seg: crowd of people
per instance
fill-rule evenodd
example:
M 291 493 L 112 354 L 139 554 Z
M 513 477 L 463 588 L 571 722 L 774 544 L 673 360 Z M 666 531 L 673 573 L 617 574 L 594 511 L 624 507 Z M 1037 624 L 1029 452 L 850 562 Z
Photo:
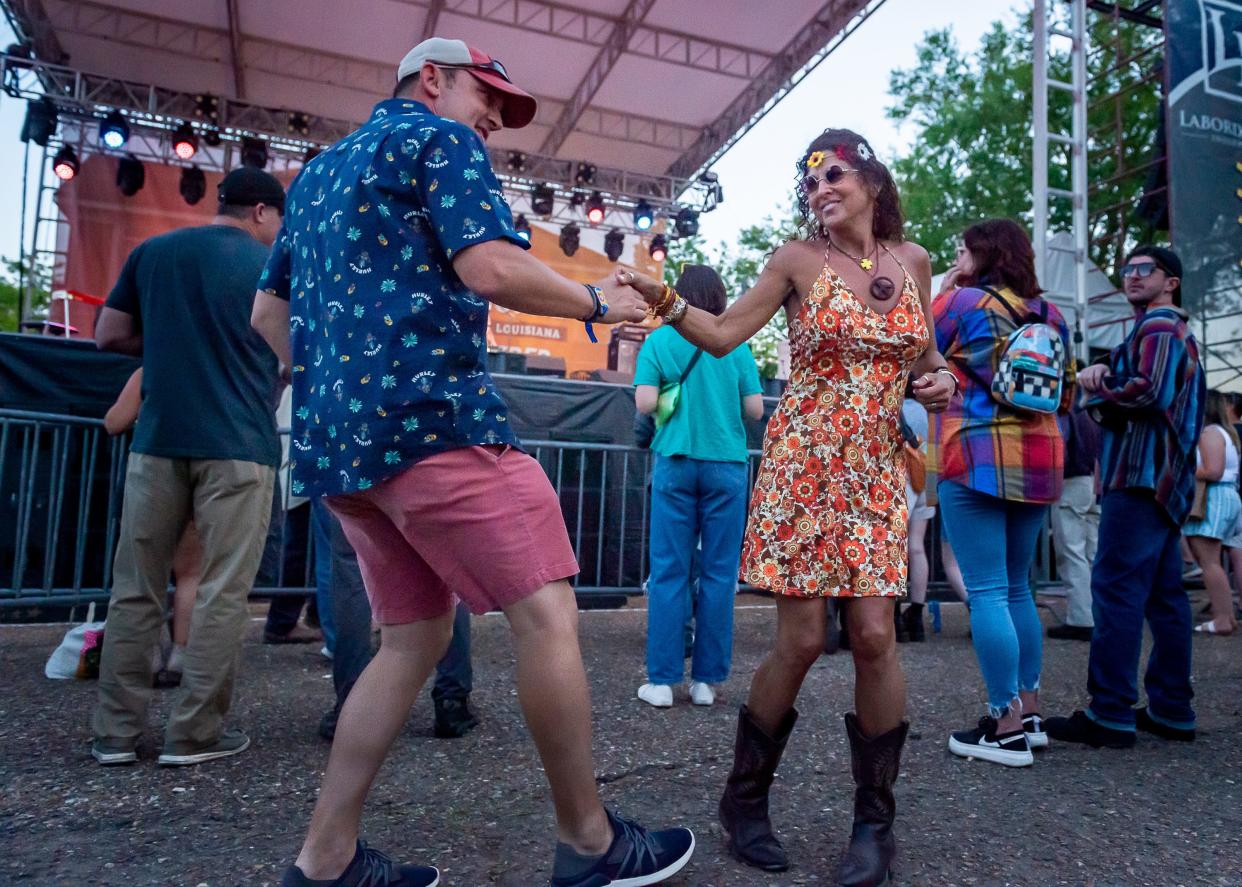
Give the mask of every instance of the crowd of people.
M 890 172 L 859 133 L 828 128 L 796 157 L 802 232 L 772 253 L 752 288 L 733 299 L 712 268 L 687 265 L 673 286 L 624 268 L 591 285 L 565 279 L 527 253 L 484 149 L 491 133 L 531 122 L 536 101 L 512 82 L 502 63 L 460 41 L 430 38 L 400 62 L 394 91 L 355 132 L 308 162 L 287 192 L 266 172 L 243 166 L 224 177 L 213 224 L 154 237 L 133 251 L 97 322 L 98 346 L 141 356 L 144 368 L 118 404 L 115 428 L 134 427 L 90 750 L 101 765 L 133 764 L 156 677 L 180 682 L 158 763 L 194 765 L 244 752 L 250 738 L 226 723 L 247 614 L 270 523 L 282 502 L 275 476 L 282 457 L 273 409 L 290 383 L 289 495 L 308 499 L 321 553 L 317 566 L 337 700 L 320 726 L 332 749 L 306 836 L 283 885 L 438 885 L 434 866 L 396 863 L 359 840 L 359 821 L 374 779 L 433 669 L 438 735 L 459 737 L 477 723 L 469 707 L 469 614 L 501 610 L 515 635 L 518 699 L 551 791 L 556 823 L 553 887 L 657 884 L 677 873 L 696 850 L 688 828 L 648 829 L 601 804 L 593 767 L 590 704 L 571 579 L 579 570 L 556 495 L 538 462 L 522 450 L 484 362 L 488 304 L 595 325 L 662 320 L 643 345 L 634 382 L 637 411 L 655 418 L 646 676 L 637 698 L 660 709 L 672 705 L 690 659 L 689 701 L 707 708 L 732 667 L 733 598 L 739 579 L 774 597 L 774 637 L 738 714 L 733 760 L 717 809 L 731 855 L 770 873 L 791 865 L 768 809 L 773 780 L 798 723 L 798 692 L 840 617 L 855 676 L 854 710 L 843 719 L 855 785 L 854 818 L 836 883 L 885 884 L 895 855 L 896 784 L 909 727 L 897 636 L 921 641 L 928 579 L 927 531 L 937 508 L 952 552 L 945 571 L 968 606 L 986 717 L 946 738 L 952 755 L 1022 767 L 1053 741 L 1129 748 L 1140 729 L 1166 740 L 1193 741 L 1190 606 L 1182 584 L 1184 532 L 1212 599 L 1201 634 L 1230 634 L 1237 626 L 1221 549 L 1240 554 L 1237 403 L 1209 392 L 1181 302 L 1179 258 L 1167 248 L 1137 247 L 1117 271 L 1136 318 L 1123 343 L 1095 365 L 1075 367 L 1067 322 L 1040 291 L 1030 239 L 1015 221 L 985 220 L 964 230 L 956 261 L 935 298 L 929 253 L 905 237 L 900 198 Z M 1090 641 L 1089 706 L 1066 717 L 1041 717 L 1042 627 L 1029 579 L 1039 533 L 1050 517 L 1069 608 L 1050 636 Z M 763 416 L 758 373 L 746 342 L 781 311 L 789 323 L 791 377 L 770 420 L 752 489 L 744 425 Z M 155 661 L 171 569 L 177 576 L 171 654 Z M 1137 678 L 1144 621 L 1154 635 L 1140 707 Z

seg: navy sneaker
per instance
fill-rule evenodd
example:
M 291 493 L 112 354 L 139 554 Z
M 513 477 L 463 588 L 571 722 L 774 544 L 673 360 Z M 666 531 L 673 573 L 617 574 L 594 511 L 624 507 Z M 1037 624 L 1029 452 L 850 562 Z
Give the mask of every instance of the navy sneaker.
M 549 887 L 642 887 L 660 883 L 680 871 L 690 859 L 695 849 L 695 840 L 692 832 L 684 827 L 651 832 L 608 809 L 607 813 L 614 832 L 612 844 L 593 866 L 572 876 L 552 877 Z
M 1154 719 L 1146 706 L 1135 710 L 1136 722 L 1137 729 L 1157 736 L 1167 740 L 1187 742 L 1194 742 L 1196 737 L 1196 730 L 1192 728 L 1178 728 L 1170 726 Z
M 1135 731 L 1116 730 L 1097 723 L 1082 710 L 1076 710 L 1068 717 L 1056 717 L 1045 719 L 1043 723 L 1047 735 L 1052 739 L 1058 741 L 1084 744 L 1094 748 L 1128 749 L 1134 747 L 1136 740 Z
M 434 867 L 409 864 L 394 864 L 386 854 L 366 846 L 364 842 L 358 841 L 355 854 L 346 870 L 337 878 L 331 881 L 310 879 L 294 864 L 284 872 L 280 887 L 320 887 L 325 884 L 334 887 L 437 887 L 440 882 L 438 870 Z

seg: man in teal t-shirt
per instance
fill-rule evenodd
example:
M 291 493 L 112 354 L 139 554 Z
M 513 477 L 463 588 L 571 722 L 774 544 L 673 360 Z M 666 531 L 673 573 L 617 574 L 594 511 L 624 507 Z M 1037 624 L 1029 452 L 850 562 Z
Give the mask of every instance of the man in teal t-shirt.
M 721 359 L 702 353 L 682 384 L 677 410 L 656 433 L 651 448 L 656 453 L 652 489 L 647 667 L 649 681 L 637 691 L 640 699 L 659 708 L 673 705 L 673 685 L 682 683 L 684 667 L 684 628 L 689 606 L 693 609 L 695 627 L 689 694 L 694 705 L 711 705 L 715 698 L 712 686 L 727 679 L 731 663 L 734 596 L 749 493 L 745 421 L 763 417 L 760 380 L 754 359 L 747 345 L 741 345 Z M 680 381 L 698 350 L 667 325 L 650 333 L 639 354 L 635 379 L 637 408 L 646 414 L 655 411 L 661 386 Z M 719 315 L 727 302 L 720 278 L 707 266 L 685 266 L 676 290 L 692 305 Z M 699 562 L 698 583 L 692 597 L 692 561 L 697 549 Z

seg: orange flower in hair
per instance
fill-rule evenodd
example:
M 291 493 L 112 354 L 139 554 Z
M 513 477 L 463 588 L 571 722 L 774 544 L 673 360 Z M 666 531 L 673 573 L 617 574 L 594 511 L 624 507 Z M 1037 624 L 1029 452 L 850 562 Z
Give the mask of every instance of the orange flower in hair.
M 824 162 L 825 154 L 823 151 L 816 151 L 810 154 L 806 162 L 807 169 L 817 168 Z

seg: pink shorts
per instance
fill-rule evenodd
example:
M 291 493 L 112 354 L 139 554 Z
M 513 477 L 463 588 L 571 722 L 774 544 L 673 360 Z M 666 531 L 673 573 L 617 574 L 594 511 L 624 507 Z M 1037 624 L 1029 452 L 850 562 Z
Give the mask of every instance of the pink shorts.
M 557 496 L 538 462 L 526 453 L 507 447 L 470 446 L 433 455 L 365 491 L 328 497 L 325 502 L 340 521 L 346 537 L 355 549 L 375 620 L 381 624 L 398 625 L 437 617 L 449 611 L 458 597 L 476 614 L 502 609 L 525 598 L 549 582 L 577 575 L 579 568 L 568 536 Z

